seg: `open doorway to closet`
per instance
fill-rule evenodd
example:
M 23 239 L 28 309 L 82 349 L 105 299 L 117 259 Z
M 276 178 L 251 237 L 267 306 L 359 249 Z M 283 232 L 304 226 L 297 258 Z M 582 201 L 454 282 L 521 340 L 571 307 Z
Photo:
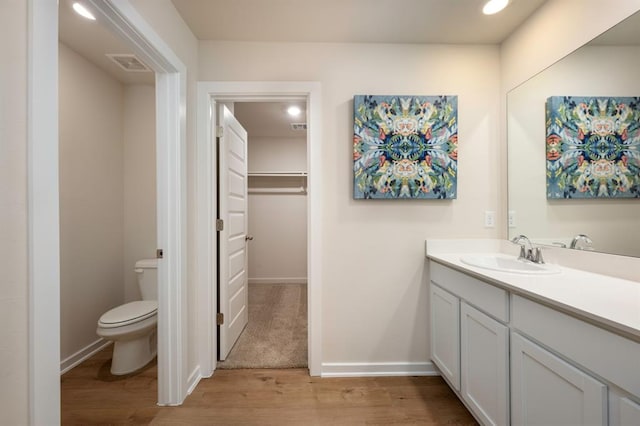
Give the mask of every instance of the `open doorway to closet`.
M 287 368 L 308 366 L 307 291 L 307 138 L 306 100 L 291 101 L 269 101 L 224 103 L 247 133 L 247 192 L 245 253 L 247 257 L 245 276 L 247 283 L 244 289 L 225 297 L 218 293 L 219 304 L 242 305 L 235 300 L 247 297 L 248 322 L 236 341 L 219 345 L 218 368 L 226 369 L 243 368 Z M 218 205 L 223 206 L 225 201 L 220 198 Z M 225 279 L 219 281 L 219 285 L 225 285 Z M 228 318 L 224 321 L 233 321 L 237 318 Z

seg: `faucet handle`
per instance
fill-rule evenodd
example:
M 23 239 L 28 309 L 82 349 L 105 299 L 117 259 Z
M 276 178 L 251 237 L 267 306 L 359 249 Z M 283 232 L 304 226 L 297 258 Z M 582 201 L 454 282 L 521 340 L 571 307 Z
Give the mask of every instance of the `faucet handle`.
M 527 259 L 527 251 L 524 244 L 521 244 L 520 247 L 520 251 L 518 259 Z
M 536 247 L 534 253 L 532 261 L 535 263 L 540 264 L 545 264 L 542 253 L 542 248 L 540 247 Z

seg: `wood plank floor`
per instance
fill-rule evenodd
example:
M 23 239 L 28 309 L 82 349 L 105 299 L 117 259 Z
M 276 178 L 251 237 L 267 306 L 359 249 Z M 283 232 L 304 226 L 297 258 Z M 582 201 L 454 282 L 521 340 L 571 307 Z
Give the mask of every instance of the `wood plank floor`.
M 203 379 L 181 407 L 160 407 L 156 405 L 157 386 L 155 361 L 137 374 L 119 377 L 109 374 L 111 347 L 62 376 L 62 425 L 118 425 L 131 424 L 178 425 L 473 425 L 477 423 L 440 377 L 329 378 L 310 377 L 306 369 L 217 370 L 211 379 Z

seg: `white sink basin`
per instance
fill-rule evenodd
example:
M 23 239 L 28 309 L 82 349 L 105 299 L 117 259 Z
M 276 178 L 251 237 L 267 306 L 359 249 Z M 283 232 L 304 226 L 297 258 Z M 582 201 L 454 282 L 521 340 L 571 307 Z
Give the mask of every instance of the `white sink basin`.
M 551 274 L 559 273 L 560 269 L 556 265 L 542 264 L 538 264 L 524 260 L 520 260 L 515 257 L 501 254 L 475 254 L 471 255 L 465 255 L 460 257 L 460 261 L 468 265 L 496 271 L 513 273 L 530 275 Z

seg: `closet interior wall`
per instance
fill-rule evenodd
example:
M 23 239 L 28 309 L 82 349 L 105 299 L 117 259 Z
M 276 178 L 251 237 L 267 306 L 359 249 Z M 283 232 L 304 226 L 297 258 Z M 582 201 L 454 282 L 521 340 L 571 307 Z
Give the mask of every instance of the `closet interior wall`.
M 249 186 L 248 209 L 249 232 L 254 238 L 249 244 L 249 283 L 307 283 L 307 206 L 306 183 L 306 138 L 253 137 L 249 134 L 248 155 Z

